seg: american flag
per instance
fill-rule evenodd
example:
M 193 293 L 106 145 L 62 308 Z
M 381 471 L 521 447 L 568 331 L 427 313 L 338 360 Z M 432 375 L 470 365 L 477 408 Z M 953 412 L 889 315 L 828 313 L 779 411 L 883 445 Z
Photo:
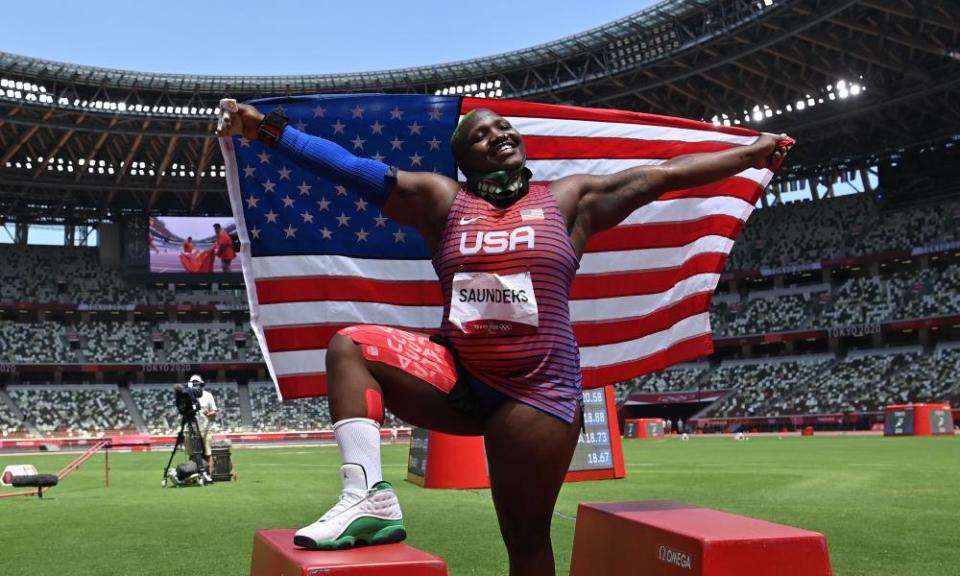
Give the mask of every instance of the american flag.
M 306 172 L 276 150 L 236 137 L 220 140 L 228 170 L 228 189 L 240 239 L 243 269 L 250 304 L 251 321 L 271 375 L 283 399 L 320 395 L 326 393 L 325 348 L 331 336 L 342 327 L 360 323 L 380 324 L 433 333 L 441 325 L 442 295 L 425 244 L 414 230 L 398 225 L 343 185 Z M 588 246 L 572 289 L 571 312 L 581 352 L 585 388 L 614 383 L 712 353 L 709 304 L 732 245 L 773 174 L 770 170 L 751 169 L 712 185 L 670 193 L 636 211 L 616 228 L 595 236 Z M 251 103 L 264 112 L 280 109 L 297 129 L 334 141 L 357 155 L 374 158 L 409 171 L 429 171 L 458 177 L 448 142 L 460 116 L 477 107 L 490 108 L 507 118 L 524 137 L 533 180 L 547 182 L 575 173 L 605 174 L 644 164 L 657 164 L 678 155 L 721 150 L 754 142 L 757 132 L 681 119 L 621 111 L 462 97 L 408 95 L 330 95 L 259 100 Z

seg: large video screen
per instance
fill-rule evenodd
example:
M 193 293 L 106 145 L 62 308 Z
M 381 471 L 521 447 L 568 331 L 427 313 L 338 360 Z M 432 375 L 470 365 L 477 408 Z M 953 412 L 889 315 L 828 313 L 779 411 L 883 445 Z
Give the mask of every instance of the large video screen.
M 236 227 L 232 217 L 180 217 L 152 216 L 149 222 L 149 251 L 150 271 L 158 273 L 205 273 L 240 272 L 239 243 L 236 233 Z

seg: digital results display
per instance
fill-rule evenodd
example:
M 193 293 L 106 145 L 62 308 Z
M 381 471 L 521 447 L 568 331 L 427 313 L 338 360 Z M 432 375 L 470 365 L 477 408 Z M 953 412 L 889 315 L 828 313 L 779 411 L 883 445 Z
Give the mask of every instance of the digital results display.
M 414 427 L 411 432 L 410 444 L 408 460 L 408 474 L 414 475 L 421 478 L 426 476 L 428 450 L 429 442 L 429 430 L 422 428 Z
M 912 410 L 903 410 L 887 411 L 885 419 L 885 435 L 912 435 L 914 430 L 914 411 Z
M 929 410 L 930 428 L 932 434 L 950 434 L 953 428 L 953 421 L 951 411 L 944 409 Z
M 150 271 L 156 273 L 204 273 L 241 272 L 237 251 L 238 245 L 233 217 L 184 217 L 152 216 L 149 220 L 149 259 Z M 214 225 L 220 225 L 219 235 Z
M 581 434 L 569 468 L 570 471 L 608 469 L 614 466 L 611 440 L 610 425 L 605 390 L 601 388 L 583 391 L 583 407 L 584 429 Z

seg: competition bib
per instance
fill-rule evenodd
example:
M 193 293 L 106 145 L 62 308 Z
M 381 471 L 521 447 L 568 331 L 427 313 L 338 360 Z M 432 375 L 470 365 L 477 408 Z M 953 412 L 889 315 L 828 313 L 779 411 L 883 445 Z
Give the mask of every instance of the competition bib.
M 506 275 L 482 272 L 458 272 L 454 277 L 449 320 L 463 332 L 469 334 L 488 334 L 492 335 L 533 333 L 538 326 L 538 310 L 530 273 L 526 272 Z

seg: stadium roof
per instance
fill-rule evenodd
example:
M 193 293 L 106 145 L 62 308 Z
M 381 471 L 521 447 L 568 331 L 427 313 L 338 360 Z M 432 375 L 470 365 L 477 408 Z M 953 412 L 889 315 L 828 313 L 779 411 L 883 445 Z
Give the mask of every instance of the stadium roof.
M 960 133 L 960 15 L 953 0 L 667 0 L 640 12 L 586 32 L 530 48 L 473 60 L 369 73 L 295 76 L 211 76 L 159 74 L 81 66 L 0 53 L 0 206 L 4 215 L 93 220 L 146 209 L 168 213 L 228 213 L 219 148 L 211 134 L 217 100 L 225 94 L 243 99 L 284 94 L 351 92 L 454 93 L 617 108 L 730 123 L 795 135 L 800 143 L 791 156 L 793 175 L 814 175 L 830 169 L 863 167 L 899 150 L 950 140 Z

